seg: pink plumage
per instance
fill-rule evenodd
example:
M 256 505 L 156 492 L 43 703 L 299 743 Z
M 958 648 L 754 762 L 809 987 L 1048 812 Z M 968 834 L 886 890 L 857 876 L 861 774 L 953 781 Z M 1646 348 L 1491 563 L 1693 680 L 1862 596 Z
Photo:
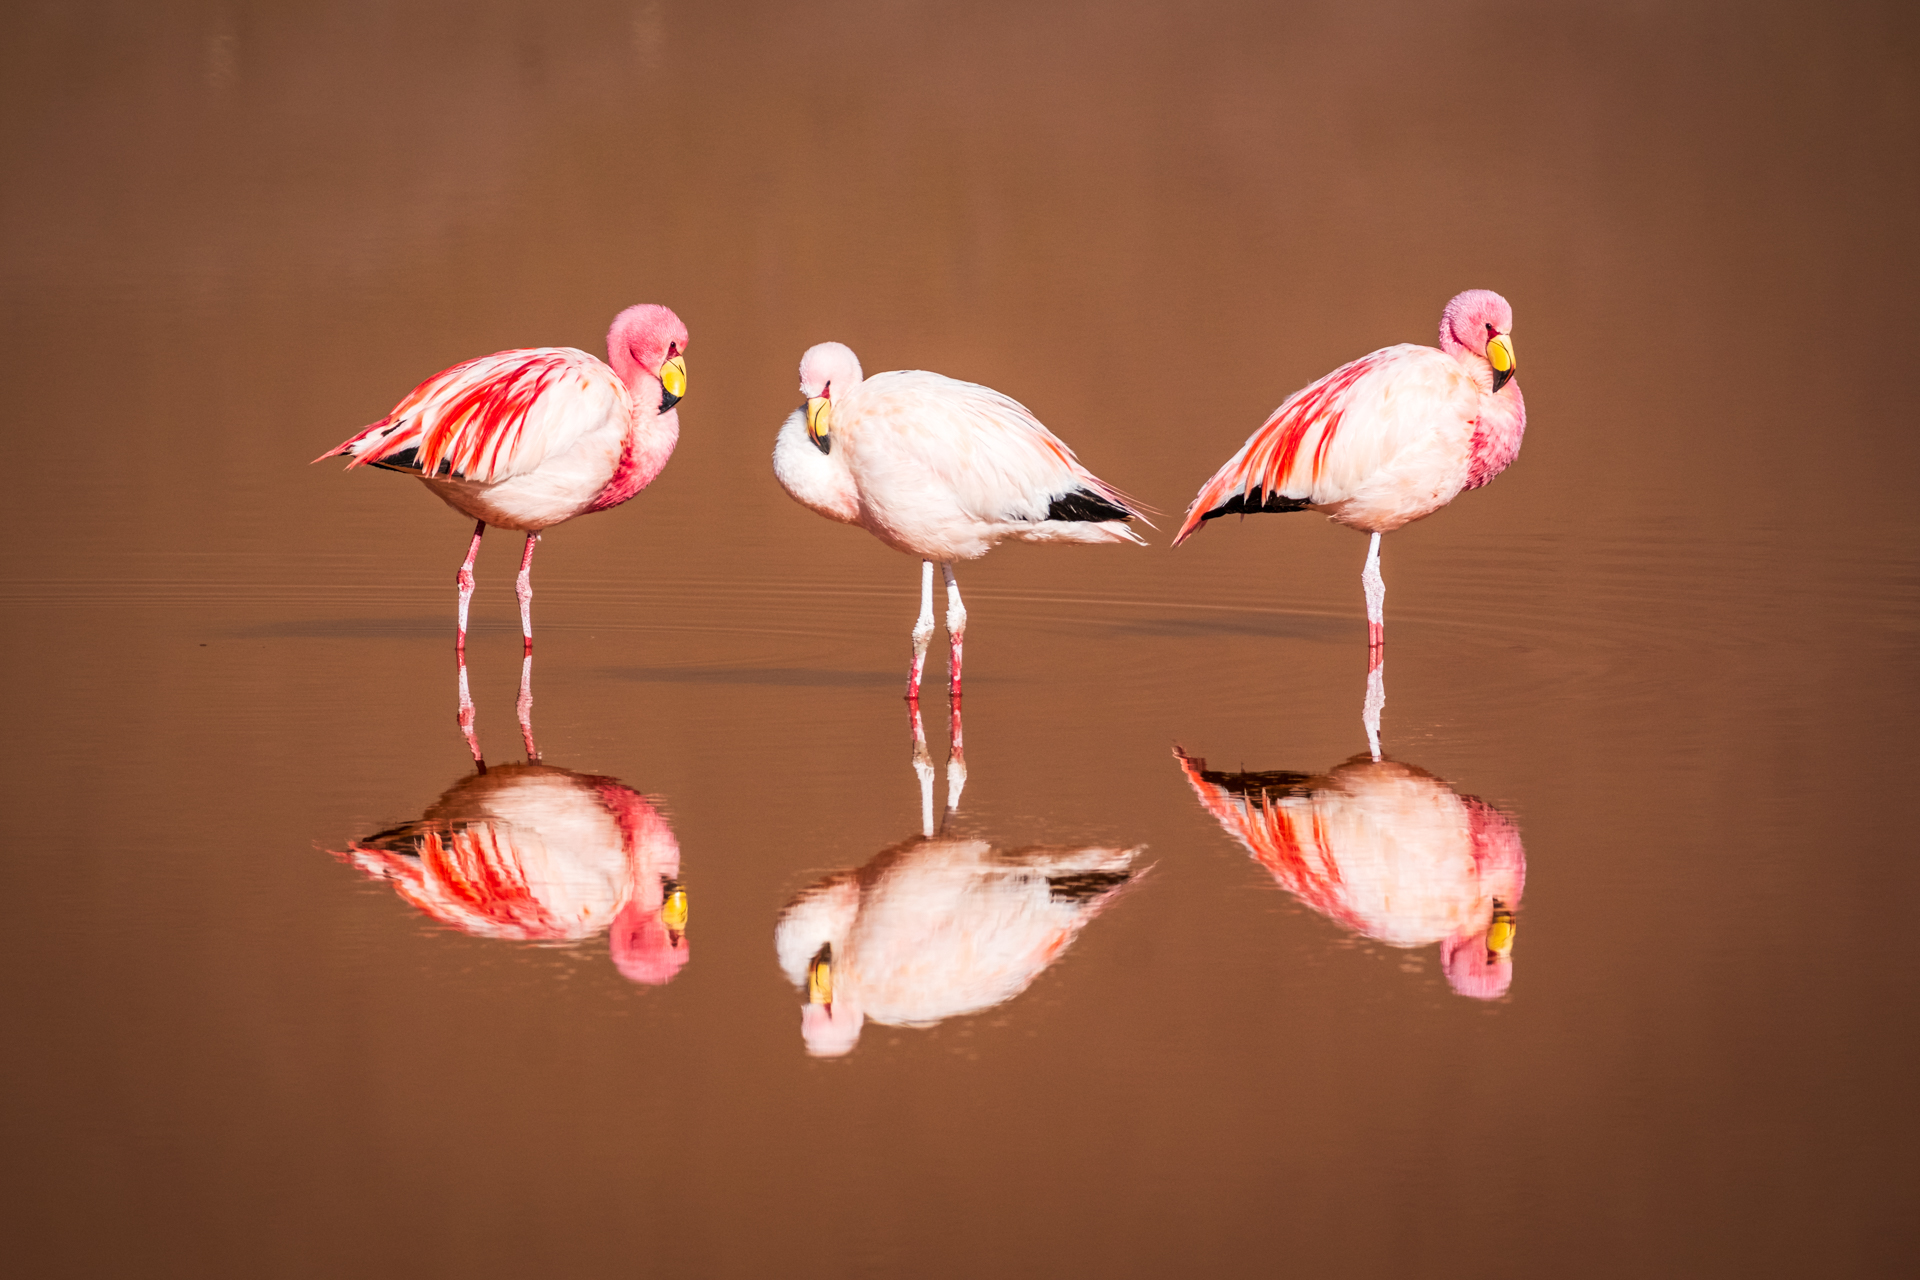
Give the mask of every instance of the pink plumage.
M 1339 368 L 1290 396 L 1200 490 L 1173 542 L 1178 546 L 1209 520 L 1225 515 L 1312 509 L 1372 536 L 1363 581 L 1367 595 L 1371 646 L 1377 653 L 1383 640 L 1384 585 L 1378 573 L 1379 536 L 1435 512 L 1463 491 L 1486 484 L 1517 456 L 1525 426 L 1525 403 L 1515 377 L 1511 308 L 1498 293 L 1471 289 L 1449 301 L 1441 319 L 1438 350 L 1409 343 L 1383 348 Z
M 940 563 L 948 589 L 950 695 L 958 700 L 965 614 L 952 568 L 955 561 L 977 558 L 1004 541 L 1104 543 L 1141 540 L 1129 524 L 1147 510 L 1096 476 L 1022 404 L 996 390 L 923 371 L 895 371 L 865 377 L 852 350 L 832 341 L 809 348 L 800 365 L 800 390 L 807 403 L 790 415 L 777 436 L 773 461 L 776 478 L 795 500 L 832 520 L 861 526 L 891 547 L 922 560 L 922 609 L 915 631 L 907 698 L 917 703 L 927 645 L 933 629 L 932 568 Z
M 1177 750 L 1176 757 L 1202 805 L 1286 890 L 1315 911 L 1348 929 L 1399 948 L 1440 944 L 1442 968 L 1456 993 L 1482 999 L 1502 996 L 1511 985 L 1513 929 L 1525 882 L 1525 857 L 1518 831 L 1510 818 L 1477 798 L 1461 796 L 1425 770 L 1361 754 L 1320 776 L 1281 772 L 1220 773 Z
M 485 527 L 511 529 L 529 534 L 516 590 L 520 598 L 525 646 L 530 651 L 530 558 L 542 529 L 628 501 L 658 475 L 678 442 L 677 403 L 685 393 L 687 330 L 677 316 L 665 306 L 641 305 L 620 312 L 609 330 L 607 363 L 572 347 L 509 350 L 463 362 L 422 382 L 387 415 L 315 460 L 347 455 L 349 468 L 366 465 L 413 475 L 450 506 L 477 522 L 468 556 L 457 578 L 460 595 L 458 646 L 464 650 L 474 560 Z

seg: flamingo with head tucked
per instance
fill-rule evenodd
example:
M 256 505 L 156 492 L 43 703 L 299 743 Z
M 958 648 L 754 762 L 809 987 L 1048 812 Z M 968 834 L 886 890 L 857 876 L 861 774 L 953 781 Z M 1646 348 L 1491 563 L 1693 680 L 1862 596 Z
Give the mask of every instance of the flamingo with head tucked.
M 476 358 L 440 372 L 419 385 L 386 416 L 314 461 L 346 454 L 350 467 L 369 465 L 413 475 L 450 506 L 476 522 L 469 551 L 457 577 L 459 603 L 457 648 L 464 653 L 475 560 L 487 526 L 528 534 L 516 586 L 526 651 L 532 651 L 530 562 L 541 531 L 578 516 L 623 504 L 655 479 L 673 452 L 680 431 L 675 407 L 686 391 L 687 328 L 667 306 L 641 304 L 620 312 L 608 332 L 608 363 L 574 348 L 516 349 Z
M 1455 296 L 1442 312 L 1438 350 L 1409 343 L 1387 347 L 1348 363 L 1290 396 L 1201 489 L 1173 543 L 1180 544 L 1207 520 L 1225 515 L 1312 509 L 1371 535 L 1362 581 L 1368 610 L 1370 651 L 1377 662 L 1384 640 L 1384 586 L 1379 567 L 1380 536 L 1439 510 L 1461 492 L 1485 485 L 1509 465 L 1518 453 L 1525 427 L 1525 406 L 1515 375 L 1511 306 L 1498 293 L 1473 289 Z
M 791 414 L 778 433 L 773 460 L 776 477 L 795 500 L 830 519 L 861 526 L 888 545 L 923 560 L 920 616 L 915 626 L 907 698 L 917 704 L 928 644 L 934 627 L 932 575 L 939 562 L 947 586 L 950 698 L 959 701 L 965 613 L 952 567 L 956 561 L 977 558 L 1002 541 L 1105 543 L 1142 540 L 1129 526 L 1145 509 L 1093 474 L 1021 404 L 996 390 L 923 371 L 893 371 L 864 378 L 857 356 L 843 344 L 828 341 L 808 349 L 800 364 L 800 390 L 806 404 Z

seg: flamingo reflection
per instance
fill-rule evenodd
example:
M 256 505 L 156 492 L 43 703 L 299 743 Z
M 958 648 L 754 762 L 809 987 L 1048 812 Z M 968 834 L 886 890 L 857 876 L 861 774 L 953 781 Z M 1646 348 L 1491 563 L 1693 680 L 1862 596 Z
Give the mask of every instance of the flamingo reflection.
M 490 766 L 481 763 L 469 716 L 462 719 L 478 768 L 448 788 L 419 818 L 357 841 L 338 855 L 371 877 L 389 882 L 404 900 L 438 921 L 475 936 L 572 945 L 607 932 L 613 963 L 632 982 L 658 986 L 672 980 L 689 959 L 687 892 L 680 878 L 680 851 L 668 822 L 646 798 L 616 779 L 542 764 L 534 752 L 523 676 L 521 725 L 531 757 L 527 763 Z
M 948 1018 L 983 1011 L 1015 998 L 1068 949 L 1079 932 L 1139 873 L 1133 865 L 1142 848 L 1034 846 L 1004 850 L 983 839 L 934 832 L 931 825 L 932 769 L 915 714 L 916 764 L 927 814 L 921 835 L 885 849 L 860 868 L 835 872 L 802 891 L 782 910 L 774 938 L 781 968 L 804 996 L 801 1031 L 808 1051 L 817 1056 L 841 1056 L 854 1048 L 866 1020 L 893 1026 L 930 1026 Z M 959 797 L 949 760 L 950 803 Z M 957 712 L 953 722 L 954 742 L 960 740 Z
M 1283 771 L 1219 772 L 1176 748 L 1175 755 L 1201 803 L 1296 899 L 1353 931 L 1396 947 L 1411 948 L 1438 943 L 1446 979 L 1457 994 L 1485 999 L 1503 996 L 1511 985 L 1516 914 L 1524 886 L 1526 857 L 1513 820 L 1483 801 L 1459 794 L 1430 772 L 1363 753 L 1320 775 Z

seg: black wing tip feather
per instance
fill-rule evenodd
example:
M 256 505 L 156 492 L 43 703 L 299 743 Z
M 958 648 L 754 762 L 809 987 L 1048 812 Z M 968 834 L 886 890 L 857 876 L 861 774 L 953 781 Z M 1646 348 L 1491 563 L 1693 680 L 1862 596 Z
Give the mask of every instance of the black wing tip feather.
M 1203 767 L 1196 769 L 1201 779 L 1230 793 L 1252 798 L 1309 794 L 1308 784 L 1313 775 L 1296 771 L 1277 770 L 1265 771 L 1240 771 L 1208 770 Z M 1201 765 L 1205 762 L 1193 762 Z
M 369 463 L 368 465 L 405 474 L 420 475 L 424 474 L 419 464 L 419 454 L 417 446 L 410 447 Z M 436 474 L 441 477 L 452 476 L 451 460 L 443 458 Z
M 1083 904 L 1106 895 L 1128 883 L 1133 873 L 1129 871 L 1087 871 L 1047 877 L 1049 888 L 1049 896 L 1052 900 Z
M 1045 519 L 1052 521 L 1079 522 L 1103 522 L 1117 520 L 1126 521 L 1134 517 L 1134 512 L 1089 489 L 1079 488 L 1051 500 Z
M 1265 495 L 1262 489 L 1256 487 L 1249 493 L 1235 495 L 1219 506 L 1204 513 L 1201 517 L 1202 521 L 1233 514 L 1283 513 L 1302 510 L 1311 506 L 1311 500 L 1288 498 L 1279 494 Z

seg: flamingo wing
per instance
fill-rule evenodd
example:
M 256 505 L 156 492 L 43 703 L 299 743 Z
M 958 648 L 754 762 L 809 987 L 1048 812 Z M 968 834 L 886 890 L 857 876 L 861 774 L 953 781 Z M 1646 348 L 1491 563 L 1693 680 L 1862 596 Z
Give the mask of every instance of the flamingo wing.
M 962 511 L 979 520 L 1144 520 L 1148 508 L 1092 474 L 1067 445 L 1048 430 L 1019 402 L 993 389 L 922 371 L 899 371 L 875 375 L 859 388 L 856 421 L 883 419 L 889 426 L 883 449 L 864 448 L 862 456 L 888 467 L 909 467 L 935 477 L 953 493 Z
M 1341 367 L 1290 396 L 1199 491 L 1173 544 L 1186 540 L 1206 520 L 1225 514 L 1288 511 L 1345 500 L 1407 447 L 1436 428 L 1456 424 L 1470 434 L 1477 415 L 1478 388 L 1454 360 L 1436 349 L 1403 343 L 1376 351 Z
M 629 414 L 629 394 L 611 369 L 587 353 L 571 348 L 537 348 L 500 352 L 458 364 L 424 381 L 383 418 L 320 457 L 350 456 L 349 467 L 370 465 L 432 477 L 448 477 L 479 483 L 493 483 L 532 471 L 548 458 L 562 455 L 592 431 L 611 422 L 623 423 Z

